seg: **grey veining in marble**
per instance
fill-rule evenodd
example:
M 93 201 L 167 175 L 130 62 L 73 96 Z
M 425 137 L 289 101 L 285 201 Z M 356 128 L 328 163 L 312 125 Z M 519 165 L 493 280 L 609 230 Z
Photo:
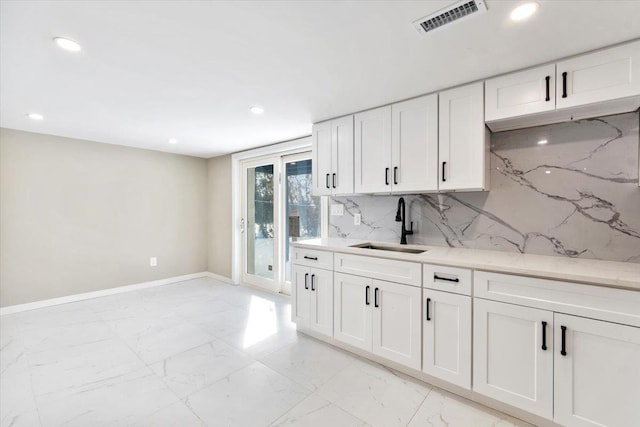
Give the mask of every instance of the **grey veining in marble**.
M 414 223 L 414 235 L 409 237 L 409 243 L 506 251 L 619 261 L 640 262 L 640 191 L 638 181 L 639 113 L 632 113 L 492 134 L 491 153 L 491 191 L 479 193 L 428 194 L 405 196 L 410 218 Z M 330 216 L 330 236 L 399 242 L 400 224 L 394 221 L 398 196 L 332 197 L 331 203 L 344 204 L 344 216 Z M 361 214 L 361 226 L 353 225 L 353 216 L 356 212 Z M 548 140 L 546 145 L 537 144 L 541 140 Z

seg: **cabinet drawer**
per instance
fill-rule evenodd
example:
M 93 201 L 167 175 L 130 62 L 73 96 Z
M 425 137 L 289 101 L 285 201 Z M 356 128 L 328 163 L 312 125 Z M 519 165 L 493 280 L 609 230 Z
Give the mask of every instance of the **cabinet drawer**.
M 421 287 L 421 264 L 417 263 L 355 255 L 335 253 L 335 271 L 350 274 L 367 277 L 371 277 L 376 279 L 406 284 Z
M 640 327 L 640 292 L 606 287 L 542 279 L 479 271 L 474 271 L 474 296 L 481 298 L 540 308 L 557 312 L 598 319 Z
M 466 295 L 471 295 L 472 271 L 467 269 L 441 266 L 435 265 L 423 264 L 423 287 L 438 290 Z
M 302 265 L 331 270 L 333 269 L 333 252 L 322 251 L 302 248 L 293 248 L 292 253 L 292 263 L 298 265 Z

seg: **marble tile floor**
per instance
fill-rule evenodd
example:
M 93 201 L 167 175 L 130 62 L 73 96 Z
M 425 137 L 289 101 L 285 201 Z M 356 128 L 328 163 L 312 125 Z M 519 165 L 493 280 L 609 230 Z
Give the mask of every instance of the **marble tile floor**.
M 296 332 L 295 324 L 290 322 L 291 307 L 288 298 L 203 278 L 170 285 L 4 316 L 0 317 L 0 427 L 41 426 L 180 426 L 446 426 L 450 427 L 523 426 L 527 424 Z

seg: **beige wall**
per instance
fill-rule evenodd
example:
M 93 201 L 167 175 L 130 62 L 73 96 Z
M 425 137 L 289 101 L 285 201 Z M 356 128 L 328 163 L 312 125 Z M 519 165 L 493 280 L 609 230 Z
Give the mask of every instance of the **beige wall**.
M 230 159 L 210 160 L 208 166 L 205 159 L 4 129 L 0 129 L 0 305 L 5 306 L 204 271 L 210 266 L 217 274 L 230 275 L 231 263 L 222 258 L 230 251 L 230 188 Z M 209 227 L 209 236 L 218 239 L 219 245 L 208 238 L 215 250 L 207 256 L 207 204 L 217 227 Z M 215 192 L 223 194 L 219 202 L 207 196 L 207 174 Z M 149 267 L 149 256 L 158 256 L 158 267 Z
M 232 166 L 231 155 L 208 159 L 208 166 L 208 267 L 208 271 L 228 278 L 232 277 L 232 177 Z

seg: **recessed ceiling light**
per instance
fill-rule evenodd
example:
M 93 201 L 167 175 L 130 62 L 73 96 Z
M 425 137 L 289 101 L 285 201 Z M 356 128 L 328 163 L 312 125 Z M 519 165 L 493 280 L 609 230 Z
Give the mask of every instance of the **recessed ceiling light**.
M 80 51 L 81 50 L 81 46 L 76 42 L 70 39 L 62 37 L 54 37 L 53 41 L 61 48 L 69 51 L 76 52 Z
M 543 145 L 548 143 L 549 142 L 545 139 L 541 140 L 539 140 L 537 144 L 539 145 Z
M 516 21 L 522 21 L 527 19 L 531 17 L 537 10 L 539 6 L 537 2 L 527 2 L 520 5 L 513 9 L 510 15 L 511 20 Z
M 44 119 L 43 115 L 36 113 L 31 113 L 27 115 L 27 117 L 33 120 L 37 120 L 39 121 Z
M 256 105 L 249 107 L 249 111 L 254 114 L 259 115 L 264 113 L 264 108 L 260 106 Z
M 177 144 L 178 142 L 178 140 L 174 138 L 172 138 L 168 140 L 168 143 L 173 144 Z
M 545 172 L 546 174 L 550 174 L 552 172 L 550 170 L 546 170 Z

